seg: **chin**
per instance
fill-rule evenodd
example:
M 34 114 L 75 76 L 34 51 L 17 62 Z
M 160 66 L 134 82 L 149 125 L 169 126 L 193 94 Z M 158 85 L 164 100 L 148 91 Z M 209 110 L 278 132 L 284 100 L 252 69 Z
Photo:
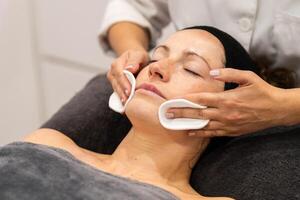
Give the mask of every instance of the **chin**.
M 131 101 L 127 104 L 125 112 L 126 115 L 134 127 L 136 127 L 140 126 L 144 128 L 153 128 L 158 129 L 163 128 L 160 123 L 159 120 L 158 115 L 158 111 L 159 107 L 163 101 L 153 98 L 153 97 L 141 94 L 135 94 Z

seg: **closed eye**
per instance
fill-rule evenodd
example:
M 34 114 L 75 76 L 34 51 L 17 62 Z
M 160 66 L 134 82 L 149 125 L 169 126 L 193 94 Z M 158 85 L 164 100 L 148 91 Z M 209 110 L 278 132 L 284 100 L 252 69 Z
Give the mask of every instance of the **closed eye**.
M 198 76 L 203 77 L 201 75 L 193 71 L 186 68 L 184 68 L 185 71 L 195 76 Z
M 159 61 L 157 60 L 151 60 L 147 63 L 149 64 Z

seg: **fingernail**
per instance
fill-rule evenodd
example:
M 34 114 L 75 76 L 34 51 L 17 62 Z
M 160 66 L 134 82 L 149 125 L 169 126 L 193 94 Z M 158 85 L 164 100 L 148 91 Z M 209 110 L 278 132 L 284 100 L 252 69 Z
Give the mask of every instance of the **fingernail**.
M 174 118 L 174 113 L 170 113 L 168 112 L 165 114 L 166 118 Z
M 128 96 L 129 96 L 129 92 L 126 88 L 125 90 L 125 94 Z
M 220 74 L 220 70 L 216 69 L 212 70 L 208 73 L 212 76 L 219 76 Z
M 125 98 L 121 98 L 121 102 L 124 103 L 125 102 Z
M 197 134 L 194 132 L 189 132 L 188 135 L 191 136 L 195 136 Z
M 134 65 L 129 65 L 124 68 L 126 69 L 130 69 L 134 67 Z

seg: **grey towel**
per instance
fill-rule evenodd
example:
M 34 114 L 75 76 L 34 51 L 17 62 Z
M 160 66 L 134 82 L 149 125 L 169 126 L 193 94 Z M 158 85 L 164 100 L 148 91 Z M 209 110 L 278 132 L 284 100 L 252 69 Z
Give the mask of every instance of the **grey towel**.
M 177 200 L 179 199 L 167 191 L 152 185 L 117 176 L 101 171 L 78 160 L 66 151 L 48 146 L 22 142 L 15 142 L 0 148 L 0 199 L 3 200 L 119 200 L 123 199 L 130 200 Z

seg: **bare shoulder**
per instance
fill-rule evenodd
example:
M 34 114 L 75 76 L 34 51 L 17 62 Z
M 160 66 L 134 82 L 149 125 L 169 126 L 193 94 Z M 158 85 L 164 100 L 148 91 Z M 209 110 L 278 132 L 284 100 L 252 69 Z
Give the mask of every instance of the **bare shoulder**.
M 38 129 L 38 130 L 26 136 L 24 139 L 25 142 L 29 142 L 33 143 L 46 145 L 62 149 L 67 151 L 70 153 L 79 160 L 87 164 L 97 168 L 101 168 L 103 160 L 107 159 L 110 156 L 90 151 L 79 146 L 72 140 L 64 134 L 58 131 L 51 129 Z
M 64 134 L 60 132 L 53 129 L 38 129 L 24 138 L 23 141 L 28 142 L 46 145 L 58 148 L 60 148 L 69 152 L 75 156 L 81 155 L 83 152 L 82 148 L 80 147 L 72 140 Z

